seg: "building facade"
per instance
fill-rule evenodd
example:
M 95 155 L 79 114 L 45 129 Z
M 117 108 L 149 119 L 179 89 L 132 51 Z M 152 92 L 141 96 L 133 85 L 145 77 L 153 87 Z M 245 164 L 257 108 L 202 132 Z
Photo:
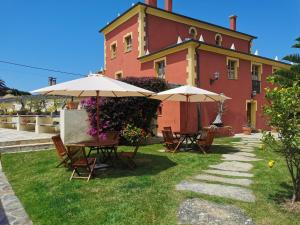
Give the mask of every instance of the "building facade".
M 266 77 L 279 68 L 289 68 L 289 64 L 259 56 L 251 51 L 252 41 L 257 37 L 247 34 L 238 32 L 236 28 L 237 16 L 230 16 L 230 29 L 178 14 L 172 11 L 172 0 L 165 0 L 165 9 L 157 8 L 157 0 L 145 0 L 145 3 L 138 3 L 100 30 L 105 39 L 104 46 L 104 74 L 117 78 L 128 76 L 154 76 L 165 79 L 170 83 L 184 85 L 188 84 L 219 93 L 223 93 L 233 99 L 225 102 L 225 112 L 222 120 L 225 125 L 232 126 L 235 133 L 241 132 L 243 125 L 250 123 L 254 129 L 267 129 L 263 115 L 262 107 L 265 103 L 265 92 L 263 88 L 267 87 Z M 162 102 L 158 117 L 158 130 L 165 126 L 171 126 L 175 130 L 196 131 L 201 126 L 211 125 L 217 114 L 218 108 L 216 103 L 206 103 L 200 104 L 188 103 L 189 110 L 187 111 L 186 103 L 168 102 Z M 188 111 L 189 115 L 185 116 Z

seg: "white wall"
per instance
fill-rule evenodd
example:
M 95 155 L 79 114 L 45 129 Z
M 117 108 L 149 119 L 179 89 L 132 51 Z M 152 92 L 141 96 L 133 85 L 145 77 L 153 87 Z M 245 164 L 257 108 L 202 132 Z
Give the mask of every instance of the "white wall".
M 89 135 L 87 133 L 89 126 L 88 116 L 86 111 L 84 110 L 61 110 L 60 113 L 60 134 L 62 139 L 65 144 L 78 142 L 92 140 L 92 137 Z

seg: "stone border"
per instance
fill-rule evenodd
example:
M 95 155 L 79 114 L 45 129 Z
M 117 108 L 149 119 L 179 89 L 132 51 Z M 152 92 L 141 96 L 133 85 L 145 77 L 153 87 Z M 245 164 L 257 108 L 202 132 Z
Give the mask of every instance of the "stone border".
M 31 221 L 21 203 L 15 194 L 4 173 L 2 170 L 1 161 L 0 162 L 0 215 L 0 224 L 3 225 L 9 224 L 14 225 L 33 225 L 32 221 Z

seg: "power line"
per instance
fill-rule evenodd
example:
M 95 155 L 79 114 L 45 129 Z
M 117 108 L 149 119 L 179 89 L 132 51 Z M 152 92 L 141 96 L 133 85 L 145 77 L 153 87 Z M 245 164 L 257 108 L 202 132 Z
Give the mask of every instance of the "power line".
M 2 63 L 16 66 L 28 68 L 32 69 L 41 70 L 45 71 L 58 73 L 71 75 L 75 76 L 79 76 L 83 77 L 87 76 L 82 74 L 76 73 L 68 72 L 52 69 L 40 67 L 33 66 L 29 65 L 21 64 L 13 62 L 0 60 L 0 63 Z

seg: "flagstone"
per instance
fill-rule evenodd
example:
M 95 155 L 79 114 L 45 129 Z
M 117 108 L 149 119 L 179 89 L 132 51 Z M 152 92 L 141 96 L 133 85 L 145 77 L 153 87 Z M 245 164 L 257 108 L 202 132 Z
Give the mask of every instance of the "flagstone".
M 232 161 L 228 162 L 224 162 L 216 165 L 211 165 L 208 167 L 215 169 L 230 171 L 245 172 L 246 172 L 252 169 L 253 167 L 253 165 L 248 163 Z
M 229 176 L 238 177 L 253 177 L 253 174 L 249 173 L 240 172 L 230 171 L 217 170 L 213 170 L 207 169 L 209 170 L 203 170 L 204 173 L 212 174 L 221 175 Z
M 242 156 L 231 154 L 223 154 L 222 157 L 223 155 L 223 159 L 221 160 L 230 161 L 236 161 L 249 162 L 260 161 L 261 159 L 250 157 Z
M 233 153 L 233 155 L 236 155 L 250 157 L 256 157 L 256 155 L 252 153 L 244 152 L 235 152 L 237 153 Z
M 199 180 L 215 182 L 225 183 L 234 185 L 249 186 L 251 185 L 252 181 L 250 179 L 240 178 L 226 178 L 218 176 L 203 174 L 195 176 L 195 179 Z
M 178 213 L 179 224 L 204 225 L 242 225 L 240 224 L 247 225 L 255 225 L 252 219 L 245 215 L 243 211 L 239 208 L 235 206 L 231 205 L 224 205 L 211 202 L 195 198 L 193 199 L 188 199 L 181 203 Z
M 183 181 L 175 187 L 178 190 L 188 191 L 192 191 L 198 193 L 227 198 L 238 200 L 246 202 L 255 202 L 255 197 L 252 192 L 251 190 L 241 187 L 224 185 L 220 184 L 213 184 L 201 182 L 193 182 Z

